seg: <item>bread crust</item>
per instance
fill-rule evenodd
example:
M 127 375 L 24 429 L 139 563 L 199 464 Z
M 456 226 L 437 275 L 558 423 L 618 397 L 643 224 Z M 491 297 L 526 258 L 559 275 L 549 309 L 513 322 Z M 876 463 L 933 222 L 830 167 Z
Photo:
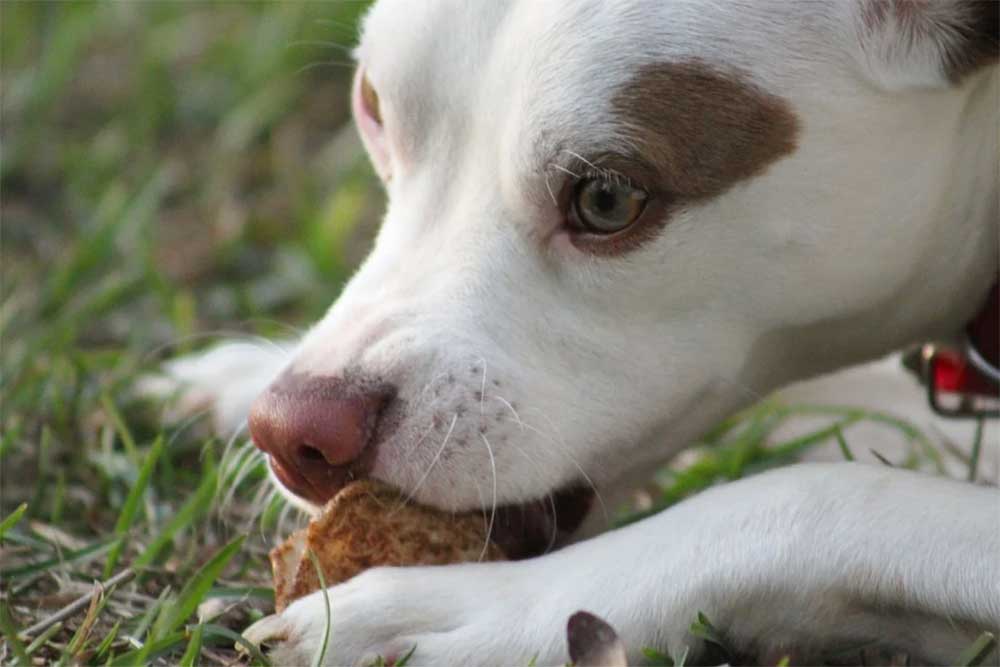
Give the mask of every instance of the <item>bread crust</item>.
M 280 612 L 293 601 L 320 588 L 319 577 L 309 555 L 310 550 L 317 556 L 327 587 L 341 583 L 370 568 L 379 566 L 438 565 L 466 562 L 507 560 L 502 550 L 486 538 L 486 523 L 481 513 L 449 513 L 406 502 L 397 490 L 372 480 L 363 480 L 348 484 L 326 506 L 322 514 L 269 553 L 274 576 L 276 610 Z

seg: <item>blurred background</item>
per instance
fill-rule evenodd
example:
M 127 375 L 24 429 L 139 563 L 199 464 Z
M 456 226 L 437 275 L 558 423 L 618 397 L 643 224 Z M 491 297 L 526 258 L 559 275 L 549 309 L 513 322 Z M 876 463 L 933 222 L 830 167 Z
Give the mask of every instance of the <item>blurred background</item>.
M 366 2 L 24 2 L 0 1 L 0 244 L 2 391 L 0 519 L 17 519 L 2 529 L 0 613 L 7 638 L 54 613 L 155 547 L 147 574 L 128 586 L 131 598 L 113 597 L 74 647 L 70 645 L 84 618 L 80 612 L 29 654 L 35 662 L 68 659 L 95 664 L 131 655 L 153 641 L 185 632 L 183 624 L 163 622 L 157 633 L 138 624 L 159 598 L 180 603 L 184 582 L 232 538 L 253 526 L 252 544 L 242 545 L 213 589 L 221 600 L 250 599 L 250 610 L 218 617 L 216 625 L 241 629 L 269 578 L 265 557 L 281 505 L 259 497 L 263 473 L 254 460 L 220 463 L 227 445 L 200 423 L 163 424 L 159 408 L 134 399 L 134 381 L 166 358 L 239 335 L 285 336 L 323 313 L 370 245 L 384 202 L 349 118 L 350 53 Z M 201 661 L 228 660 L 231 638 L 205 638 Z M 189 630 L 160 659 L 176 662 L 192 636 Z M 223 509 L 218 497 L 238 477 L 243 487 Z M 17 655 L 9 641 L 2 643 L 0 661 Z M 118 621 L 125 621 L 101 652 L 97 650 Z M 40 633 L 20 637 L 21 651 Z

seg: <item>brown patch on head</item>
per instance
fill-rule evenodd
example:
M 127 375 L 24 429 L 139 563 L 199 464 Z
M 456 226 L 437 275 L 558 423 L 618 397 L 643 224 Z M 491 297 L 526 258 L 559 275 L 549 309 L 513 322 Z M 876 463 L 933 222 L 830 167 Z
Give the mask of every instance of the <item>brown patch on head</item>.
M 965 3 L 967 17 L 965 21 L 955 27 L 954 31 L 959 37 L 950 48 L 945 48 L 944 61 L 945 74 L 951 82 L 956 83 L 983 67 L 996 64 L 1000 59 L 1000 3 L 995 0 L 972 0 Z
M 601 164 L 633 177 L 653 194 L 650 204 L 636 223 L 616 234 L 574 241 L 596 254 L 618 254 L 634 248 L 655 234 L 671 212 L 681 206 L 718 196 L 736 184 L 763 173 L 768 166 L 795 150 L 799 124 L 795 114 L 783 99 L 764 91 L 738 72 L 720 70 L 699 61 L 650 64 L 642 67 L 612 99 L 612 108 L 621 122 L 620 136 L 631 148 L 631 155 L 601 157 Z
M 761 174 L 770 164 L 795 151 L 798 123 L 796 116 L 784 100 L 761 89 L 736 72 L 718 70 L 700 61 L 648 64 L 612 99 L 613 108 L 623 120 L 625 137 L 639 151 L 639 157 L 655 169 L 672 198 L 686 202 L 702 200 L 719 195 L 737 183 Z
M 869 0 L 861 6 L 861 18 L 865 30 L 871 35 L 894 27 L 902 49 L 913 48 L 922 42 L 939 51 L 943 72 L 949 81 L 956 84 L 979 69 L 997 63 L 1000 58 L 1000 3 L 996 0 L 957 0 L 947 3 L 936 0 Z

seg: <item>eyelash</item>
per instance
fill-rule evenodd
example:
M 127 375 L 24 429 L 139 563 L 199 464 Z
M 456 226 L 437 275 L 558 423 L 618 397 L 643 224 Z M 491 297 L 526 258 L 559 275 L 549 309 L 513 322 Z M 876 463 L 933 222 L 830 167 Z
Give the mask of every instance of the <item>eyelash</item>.
M 578 174 L 572 172 L 571 181 L 575 188 L 579 183 L 588 180 L 599 180 L 603 183 L 617 185 L 622 185 L 636 189 L 641 189 L 633 180 L 626 175 L 614 169 L 601 167 L 589 164 L 584 164 L 582 172 Z

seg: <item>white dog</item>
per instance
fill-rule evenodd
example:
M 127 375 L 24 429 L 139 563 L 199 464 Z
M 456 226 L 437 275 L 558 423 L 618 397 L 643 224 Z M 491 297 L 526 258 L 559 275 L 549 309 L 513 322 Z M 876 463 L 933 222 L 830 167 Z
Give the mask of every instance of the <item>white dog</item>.
M 407 653 L 420 665 L 564 663 L 563 626 L 570 613 L 586 608 L 611 622 L 637 660 L 640 647 L 700 648 L 686 630 L 700 609 L 738 646 L 755 648 L 888 638 L 917 659 L 946 663 L 982 628 L 1000 628 L 1000 494 L 995 490 L 881 466 L 813 463 L 790 467 L 713 489 L 643 522 L 582 541 L 605 521 L 601 510 L 720 419 L 782 385 L 961 331 L 982 306 L 998 272 L 997 5 L 992 2 L 717 0 L 519 0 L 482 2 L 382 0 L 368 14 L 358 52 L 353 112 L 389 197 L 388 210 L 374 250 L 328 313 L 285 357 L 235 345 L 171 367 L 175 378 L 210 400 L 227 421 L 250 417 L 251 433 L 292 502 L 312 512 L 352 476 L 372 475 L 406 491 L 414 500 L 449 510 L 486 509 L 495 539 L 522 561 L 427 568 L 377 568 L 331 590 L 329 664 L 352 664 Z M 314 593 L 251 629 L 249 637 L 278 640 L 277 662 L 306 665 L 320 645 L 327 618 L 323 595 Z M 577 542 L 542 556 L 553 543 Z

